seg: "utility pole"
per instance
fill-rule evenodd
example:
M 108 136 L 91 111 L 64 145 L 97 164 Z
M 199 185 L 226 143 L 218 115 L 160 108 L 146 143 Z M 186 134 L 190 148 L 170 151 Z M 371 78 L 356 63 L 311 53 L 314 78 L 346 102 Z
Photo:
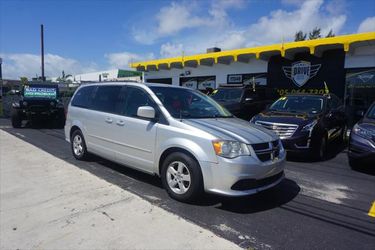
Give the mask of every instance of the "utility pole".
M 2 59 L 0 56 L 0 80 L 2 80 Z
M 42 23 L 41 26 L 41 69 L 42 73 L 41 78 L 42 76 L 42 82 L 46 81 L 45 80 L 44 65 L 44 27 Z

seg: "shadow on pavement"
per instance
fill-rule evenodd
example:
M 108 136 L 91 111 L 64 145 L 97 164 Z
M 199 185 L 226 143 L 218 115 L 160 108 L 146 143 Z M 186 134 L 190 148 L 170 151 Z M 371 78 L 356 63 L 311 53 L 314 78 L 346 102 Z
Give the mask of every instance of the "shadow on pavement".
M 375 176 L 375 163 L 370 163 L 369 162 L 361 164 L 361 166 L 353 167 L 351 168 L 355 171 L 370 175 Z
M 244 214 L 254 213 L 271 209 L 282 205 L 294 199 L 298 194 L 300 190 L 299 186 L 293 181 L 289 179 L 285 179 L 276 186 L 270 189 L 254 195 L 235 198 L 209 194 L 205 194 L 198 200 L 189 204 L 185 204 L 174 201 L 169 197 L 163 188 L 159 178 L 110 161 L 94 155 L 92 155 L 88 161 L 79 161 L 74 158 L 71 153 L 70 145 L 63 139 L 63 135 L 60 136 L 54 136 L 53 141 L 49 138 L 42 140 L 37 140 L 28 136 L 19 138 L 65 161 L 89 172 L 109 182 L 144 198 L 153 203 L 157 203 L 162 206 L 173 201 L 174 204 L 184 206 L 184 204 L 187 209 L 190 205 L 203 207 L 210 206 L 222 210 Z M 16 129 L 8 128 L 3 130 L 11 134 L 20 132 L 24 129 Z M 50 135 L 51 131 L 39 130 L 28 130 L 34 133 L 45 133 Z M 63 133 L 59 129 L 53 131 Z
M 322 161 L 326 161 L 331 160 L 346 149 L 347 148 L 347 144 L 345 143 L 341 143 L 337 141 L 333 141 L 328 145 L 327 149 L 327 153 L 325 159 Z M 288 161 L 299 162 L 320 162 L 323 160 L 317 160 L 317 159 L 313 157 L 312 153 L 298 153 L 288 152 L 287 155 L 287 159 Z
M 218 209 L 224 210 L 236 213 L 248 214 L 268 210 L 285 204 L 294 199 L 300 191 L 300 188 L 297 183 L 289 179 L 284 179 L 283 181 L 271 189 L 252 195 L 240 197 L 228 197 L 211 194 L 204 194 L 196 201 L 188 203 L 191 205 L 200 206 L 213 206 Z M 149 184 L 161 190 L 167 196 L 166 192 L 163 188 L 159 177 L 150 175 L 121 165 L 102 158 L 98 156 L 92 155 L 89 161 L 91 162 L 95 162 L 105 167 L 146 184 Z M 119 183 L 113 183 L 120 186 L 124 184 Z M 113 182 L 113 179 L 107 181 Z
M 274 187 L 268 190 L 252 195 L 240 197 L 226 197 L 207 194 L 205 195 L 206 199 L 204 202 L 200 201 L 194 204 L 202 206 L 216 204 L 215 208 L 235 213 L 248 214 L 255 213 L 272 209 L 283 205 L 289 202 L 295 198 L 298 194 L 300 192 L 300 188 L 297 183 L 289 179 L 284 179 L 283 181 Z

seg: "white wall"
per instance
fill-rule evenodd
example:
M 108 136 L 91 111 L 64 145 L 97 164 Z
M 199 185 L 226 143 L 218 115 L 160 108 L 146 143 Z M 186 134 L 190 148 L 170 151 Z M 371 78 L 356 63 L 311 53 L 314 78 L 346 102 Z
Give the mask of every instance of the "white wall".
M 362 46 L 354 49 L 350 51 L 346 54 L 345 61 L 345 68 L 354 68 L 371 67 L 375 67 L 375 45 L 370 45 L 368 46 Z
M 101 75 L 101 79 L 102 81 L 109 80 L 113 79 L 111 80 L 117 79 L 118 74 L 118 70 L 116 69 L 112 70 L 103 71 L 88 73 L 82 74 L 78 74 L 74 76 L 74 77 L 77 82 L 86 81 L 99 81 L 99 75 Z M 103 75 L 103 74 L 108 76 L 105 78 Z
M 227 82 L 227 74 L 236 74 L 259 73 L 267 73 L 267 68 L 268 62 L 263 60 L 251 59 L 249 63 L 234 62 L 228 65 L 224 64 L 215 64 L 212 66 L 207 66 L 201 65 L 195 68 L 186 67 L 182 69 L 177 69 L 153 71 L 145 72 L 145 79 L 162 78 L 172 78 L 172 85 L 179 85 L 180 74 L 190 71 L 190 75 L 182 76 L 183 77 L 209 76 L 216 76 L 216 86 Z

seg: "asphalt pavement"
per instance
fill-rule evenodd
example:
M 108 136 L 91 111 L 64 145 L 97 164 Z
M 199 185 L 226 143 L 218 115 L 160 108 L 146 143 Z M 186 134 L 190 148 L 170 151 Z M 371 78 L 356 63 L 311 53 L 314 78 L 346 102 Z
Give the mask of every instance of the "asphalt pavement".
M 206 195 L 196 202 L 192 204 L 181 203 L 171 199 L 162 188 L 160 180 L 156 177 L 145 174 L 103 159 L 98 157 L 93 157 L 90 161 L 84 162 L 75 160 L 70 151 L 70 146 L 64 139 L 64 134 L 63 130 L 41 128 L 29 128 L 15 129 L 11 128 L 9 120 L 0 119 L 0 129 L 5 131 L 77 167 L 85 170 L 119 187 L 143 198 L 155 205 L 207 229 L 222 237 L 231 241 L 244 248 L 267 249 L 279 249 L 283 248 L 302 249 L 318 248 L 323 249 L 375 249 L 375 218 L 368 215 L 371 206 L 375 199 L 375 163 L 372 169 L 351 170 L 346 155 L 346 150 L 336 145 L 330 146 L 330 159 L 320 162 L 311 162 L 307 159 L 296 158 L 288 160 L 286 167 L 286 179 L 273 189 L 255 195 L 239 198 L 229 198 L 212 195 Z

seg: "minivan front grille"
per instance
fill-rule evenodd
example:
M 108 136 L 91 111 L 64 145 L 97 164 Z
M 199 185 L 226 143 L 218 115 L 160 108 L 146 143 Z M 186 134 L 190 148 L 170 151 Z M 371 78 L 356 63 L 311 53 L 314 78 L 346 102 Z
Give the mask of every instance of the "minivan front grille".
M 280 149 L 280 144 L 279 140 L 276 140 L 271 142 L 265 143 L 261 143 L 253 144 L 251 145 L 259 160 L 263 162 L 264 162 L 275 159 L 275 158 L 279 157 Z
M 294 124 L 288 124 L 276 123 L 260 121 L 256 121 L 255 124 L 259 125 L 267 129 L 271 130 L 277 134 L 281 139 L 285 139 L 290 137 L 293 136 L 293 135 L 298 128 L 298 125 Z

